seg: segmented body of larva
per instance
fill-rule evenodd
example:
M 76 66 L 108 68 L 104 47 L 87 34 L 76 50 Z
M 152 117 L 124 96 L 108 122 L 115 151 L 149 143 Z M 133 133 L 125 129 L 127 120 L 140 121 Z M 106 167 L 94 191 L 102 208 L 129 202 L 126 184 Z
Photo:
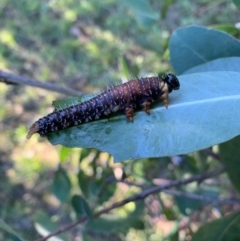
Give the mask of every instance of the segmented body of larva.
M 30 128 L 27 136 L 28 140 L 34 133 L 38 133 L 43 136 L 51 132 L 59 131 L 69 127 L 78 125 L 106 117 L 110 114 L 120 110 L 123 110 L 128 120 L 133 121 L 133 114 L 135 109 L 140 107 L 148 114 L 150 114 L 150 106 L 152 102 L 161 99 L 166 107 L 168 107 L 168 95 L 172 90 L 176 90 L 180 88 L 180 84 L 176 76 L 172 74 L 167 74 L 163 76 L 141 78 L 133 80 L 127 82 L 109 89 L 89 100 L 55 112 L 51 113 L 35 122 Z

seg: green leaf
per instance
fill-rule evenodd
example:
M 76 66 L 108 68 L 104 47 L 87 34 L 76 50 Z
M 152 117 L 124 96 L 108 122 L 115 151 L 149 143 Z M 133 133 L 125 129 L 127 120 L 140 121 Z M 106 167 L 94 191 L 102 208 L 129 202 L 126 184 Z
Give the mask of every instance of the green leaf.
M 170 6 L 175 2 L 177 1 L 175 0 L 165 0 L 161 10 L 161 18 L 164 19 L 166 18 L 167 12 Z
M 64 147 L 61 147 L 59 154 L 60 161 L 62 162 L 66 161 L 66 160 L 70 155 L 72 153 L 72 149 L 68 148 L 63 146 Z
M 60 227 L 54 222 L 52 222 L 51 218 L 45 213 L 41 211 L 37 211 L 34 216 L 34 224 L 35 228 L 40 235 L 45 236 L 49 235 L 52 232 L 58 229 Z M 65 235 L 63 233 L 61 234 L 53 237 L 47 240 L 52 241 L 62 241 L 67 239 Z
M 69 98 L 66 100 L 67 99 L 60 100 L 56 100 L 52 102 L 52 104 L 55 108 L 56 110 L 60 110 L 72 105 L 78 104 L 78 103 L 82 102 L 83 97 L 82 96 L 80 97 L 75 97 Z
M 240 11 L 240 0 L 233 0 L 233 2 Z
M 233 36 L 233 37 L 237 37 L 235 38 L 239 37 L 240 31 L 238 28 L 233 25 L 227 24 L 217 24 L 219 25 L 214 25 L 208 26 L 211 28 L 217 30 L 223 31 Z
M 127 78 L 131 77 L 130 76 L 130 73 L 129 66 L 127 62 L 127 59 L 123 57 L 125 56 L 122 56 L 119 58 L 119 62 L 120 70 L 124 77 L 125 76 Z
M 90 177 L 89 176 L 85 174 L 86 173 L 80 170 L 78 174 L 78 183 L 81 190 L 84 195 L 84 197 L 89 198 L 90 194 L 89 185 L 90 181 Z
M 55 196 L 63 203 L 65 203 L 68 199 L 71 187 L 71 183 L 69 178 L 67 175 L 66 171 L 60 167 L 59 168 L 56 172 L 54 178 L 52 188 L 52 190 Z
M 91 152 L 91 149 L 83 149 L 85 148 L 81 149 L 79 158 L 79 162 L 81 163 L 85 157 L 86 158 Z
M 84 230 L 82 235 L 83 241 L 96 241 L 96 239 L 95 235 L 91 233 L 89 236 L 89 233 Z
M 20 237 L 20 235 L 16 232 L 7 224 L 1 219 L 0 220 L 0 229 L 1 229 L 7 232 L 11 237 L 13 241 L 24 241 L 24 239 Z
M 137 0 L 139 1 L 131 0 L 123 0 L 122 3 L 123 3 L 127 6 L 134 10 L 134 12 L 136 12 L 146 16 L 150 18 L 157 19 L 156 12 L 157 11 L 154 11 L 148 1 L 144 0 Z
M 72 198 L 72 205 L 75 211 L 79 218 L 80 217 L 86 215 L 90 218 L 92 217 L 92 212 L 88 204 L 85 200 L 84 198 L 79 195 L 74 195 Z
M 200 206 L 204 204 L 209 203 L 209 201 L 205 201 L 191 198 L 183 196 L 175 196 L 175 199 L 178 205 L 178 207 L 182 214 L 186 216 L 191 214 L 192 212 L 193 211 L 197 210 Z M 219 194 L 219 191 L 213 188 L 210 188 L 206 186 L 193 186 L 193 183 L 192 185 L 188 185 L 178 189 L 180 190 L 184 190 L 184 193 L 195 194 L 197 194 L 203 196 L 207 198 L 217 198 Z
M 139 24 L 141 24 L 145 26 L 150 26 L 155 23 L 159 19 L 159 15 L 158 12 L 154 11 L 148 1 L 144 0 L 137 0 L 139 1 L 133 0 L 122 0 L 121 3 L 124 3 L 127 7 L 131 8 L 134 12 L 137 20 Z
M 137 65 L 131 65 L 130 61 L 129 61 L 123 56 L 122 55 L 119 59 L 119 66 L 120 70 L 124 77 L 129 79 L 133 76 L 138 76 L 139 72 L 139 69 Z
M 107 170 L 103 170 L 102 177 L 103 178 L 98 179 L 87 176 L 84 172 L 80 171 L 79 170 L 78 176 L 79 188 L 80 186 L 82 192 L 87 199 L 93 199 L 98 202 L 96 203 L 99 205 L 106 201 L 111 197 L 114 195 L 116 188 L 116 182 L 111 183 L 107 183 L 106 181 L 109 177 L 110 178 L 114 177 L 113 172 L 114 171 L 110 170 L 106 169 Z
M 143 214 L 144 208 L 144 201 L 140 201 L 136 203 L 136 209 L 125 218 L 118 218 L 120 217 L 113 218 L 113 216 L 112 215 L 110 219 L 105 218 L 96 218 L 92 219 L 87 223 L 86 227 L 86 231 L 92 231 L 102 233 L 109 233 L 120 232 L 126 234 L 130 228 L 139 229 L 141 230 L 144 229 L 144 225 L 141 219 L 141 215 Z
M 239 234 L 240 226 L 240 212 L 238 211 L 218 220 L 209 223 L 203 226 L 193 235 L 192 240 L 193 241 L 200 241 L 204 240 L 211 241 L 235 241 L 240 240 L 240 232 Z
M 183 154 L 203 149 L 208 147 L 228 140 L 240 134 L 240 112 L 238 111 L 240 103 L 240 96 L 239 92 L 240 86 L 240 73 L 227 71 L 228 72 L 209 72 L 192 74 L 179 76 L 181 84 L 181 89 L 170 94 L 169 105 L 168 110 L 160 103 L 153 106 L 150 117 L 142 111 L 136 112 L 133 123 L 127 121 L 125 115 L 119 115 L 77 126 L 66 129 L 62 131 L 49 134 L 48 138 L 53 145 L 60 144 L 70 147 L 77 147 L 94 148 L 111 153 L 116 162 L 131 159 L 167 156 Z
M 163 241 L 178 241 L 179 239 L 179 231 L 180 221 L 176 220 L 178 221 L 175 221 L 173 226 L 169 233 L 163 238 Z
M 227 57 L 240 56 L 240 42 L 236 39 L 229 35 L 223 32 L 202 27 L 195 26 L 191 26 L 178 29 L 173 34 L 170 40 L 170 57 L 172 65 L 174 69 L 177 74 L 181 74 L 189 69 L 201 64 L 203 64 L 215 59 Z
M 240 72 L 240 57 L 230 57 L 226 58 L 221 58 L 211 61 L 208 62 L 204 64 L 199 65 L 190 69 L 183 73 L 186 74 L 197 73 L 201 72 L 216 71 L 229 71 Z
M 226 168 L 226 170 L 231 181 L 235 187 L 238 191 L 240 194 L 240 169 L 235 167 L 239 167 L 240 165 L 240 147 L 239 149 L 240 141 L 240 136 L 239 136 L 237 137 L 236 137 L 232 140 L 219 145 L 219 150 L 221 158 L 222 161 Z

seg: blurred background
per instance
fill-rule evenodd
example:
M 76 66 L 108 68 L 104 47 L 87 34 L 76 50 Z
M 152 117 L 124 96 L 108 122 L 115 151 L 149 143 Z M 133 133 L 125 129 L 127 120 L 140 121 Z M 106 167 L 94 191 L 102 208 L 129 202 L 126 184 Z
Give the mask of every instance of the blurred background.
M 139 76 L 143 76 L 171 71 L 169 63 L 168 41 L 173 31 L 179 27 L 194 24 L 209 26 L 231 31 L 239 20 L 239 12 L 231 1 L 223 0 L 208 1 L 204 0 L 161 1 L 153 0 L 123 1 L 109 0 L 102 1 L 96 0 L 39 0 L 0 0 L 0 70 L 35 79 L 68 87 L 83 93 L 92 93 L 97 92 L 114 83 Z M 36 230 L 41 233 L 40 225 L 35 224 L 50 221 L 48 230 L 58 228 L 51 223 L 62 225 L 76 219 L 76 215 L 69 203 L 72 195 L 79 193 L 84 195 L 86 199 L 92 206 L 96 205 L 95 194 L 105 180 L 124 175 L 131 182 L 138 183 L 140 186 L 117 183 L 111 186 L 109 193 L 101 203 L 111 203 L 140 190 L 142 185 L 152 183 L 154 178 L 161 179 L 175 179 L 205 171 L 219 165 L 218 161 L 202 152 L 183 157 L 165 158 L 158 160 L 147 159 L 114 164 L 110 155 L 93 150 L 69 149 L 58 146 L 53 146 L 45 139 L 36 135 L 26 141 L 27 128 L 37 119 L 53 110 L 52 100 L 66 98 L 66 95 L 34 87 L 0 83 L 0 144 L 0 218 L 27 240 L 33 240 L 40 237 Z M 215 207 L 210 205 L 203 207 L 198 203 L 189 208 L 191 200 L 184 206 L 187 201 L 177 200 L 164 193 L 145 199 L 145 209 L 137 217 L 144 225 L 144 229 L 125 228 L 123 232 L 115 231 L 107 236 L 88 233 L 89 237 L 99 240 L 165 240 L 190 240 L 192 232 L 207 219 L 211 220 L 230 210 L 234 210 L 238 206 L 226 205 L 222 207 L 221 212 Z M 210 183 L 212 195 L 234 196 L 235 194 L 227 178 L 223 177 L 216 182 Z M 67 231 L 61 240 L 82 240 L 82 227 Z M 126 217 L 137 208 L 130 204 L 115 211 L 116 217 Z M 0 229 L 0 240 L 12 240 L 7 234 Z M 239 38 L 239 31 L 235 29 L 231 34 Z M 167 239 L 168 234 L 173 238 L 177 234 L 179 239 Z M 62 193 L 57 189 L 62 185 Z M 192 185 L 189 190 L 195 190 Z M 190 223 L 194 223 L 191 228 Z

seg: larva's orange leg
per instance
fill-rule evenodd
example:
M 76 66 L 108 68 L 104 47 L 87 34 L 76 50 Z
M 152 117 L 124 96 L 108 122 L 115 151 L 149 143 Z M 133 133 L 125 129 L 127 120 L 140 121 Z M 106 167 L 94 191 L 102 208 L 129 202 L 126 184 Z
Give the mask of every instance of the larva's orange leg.
M 166 108 L 168 108 L 168 95 L 167 97 L 163 96 L 162 95 L 161 99 L 163 102 Z
M 160 98 L 163 102 L 166 108 L 168 108 L 168 95 L 169 93 L 167 88 L 165 89 L 166 88 L 161 89 L 163 90 L 163 93 L 161 97 Z
M 147 101 L 146 101 L 140 105 L 142 106 L 144 111 L 149 115 L 150 114 L 150 110 L 151 102 Z
M 132 107 L 126 107 L 125 112 L 125 114 L 128 120 L 132 122 L 133 122 L 133 118 L 134 110 Z

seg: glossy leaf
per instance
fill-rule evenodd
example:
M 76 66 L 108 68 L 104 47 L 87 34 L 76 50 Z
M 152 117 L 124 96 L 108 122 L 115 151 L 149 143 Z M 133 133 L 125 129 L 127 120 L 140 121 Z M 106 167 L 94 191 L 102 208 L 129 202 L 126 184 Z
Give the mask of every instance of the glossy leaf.
M 240 147 L 239 149 L 240 143 L 240 136 L 236 137 L 232 140 L 219 145 L 220 156 L 221 156 L 222 161 L 226 168 L 226 170 L 231 181 L 235 187 L 238 191 L 240 194 L 240 169 L 238 168 L 240 165 Z
M 211 71 L 229 71 L 240 72 L 240 57 L 229 57 L 227 58 L 221 58 L 211 61 L 208 62 L 204 64 L 199 65 L 190 69 L 183 73 L 186 74 L 195 73 Z
M 72 198 L 72 205 L 76 213 L 79 217 L 82 216 L 87 215 L 90 219 L 92 216 L 92 212 L 88 204 L 84 198 L 79 195 L 74 195 Z
M 240 232 L 239 234 L 240 226 L 240 212 L 238 211 L 220 219 L 215 221 L 210 222 L 203 226 L 193 235 L 192 240 L 193 241 L 200 241 L 204 240 L 211 241 L 217 241 L 215 240 L 222 241 L 235 241 L 240 240 Z
M 170 40 L 170 57 L 172 65 L 174 69 L 177 74 L 181 74 L 189 69 L 201 64 L 203 64 L 215 59 L 227 57 L 240 56 L 240 42 L 236 39 L 229 35 L 223 32 L 202 27 L 196 26 L 191 26 L 178 29 L 173 34 Z
M 24 239 L 20 237 L 20 235 L 15 231 L 7 224 L 2 220 L 0 218 L 0 230 L 2 230 L 8 233 L 12 239 L 12 240 L 17 241 L 24 241 Z
M 69 178 L 67 175 L 66 171 L 60 167 L 56 172 L 54 178 L 52 188 L 54 195 L 63 203 L 67 201 L 68 200 L 71 187 L 71 183 Z
M 77 147 L 94 148 L 111 153 L 116 162 L 131 159 L 167 156 L 183 154 L 203 149 L 208 147 L 228 140 L 240 134 L 240 112 L 238 111 L 240 103 L 240 73 L 234 72 L 208 72 L 179 76 L 181 84 L 181 89 L 170 94 L 169 105 L 168 110 L 160 103 L 153 106 L 150 117 L 142 111 L 136 112 L 133 123 L 127 121 L 125 116 L 120 114 L 115 116 L 78 126 L 69 128 L 60 132 L 52 133 L 48 136 L 49 140 L 53 145 L 60 144 L 70 147 Z

